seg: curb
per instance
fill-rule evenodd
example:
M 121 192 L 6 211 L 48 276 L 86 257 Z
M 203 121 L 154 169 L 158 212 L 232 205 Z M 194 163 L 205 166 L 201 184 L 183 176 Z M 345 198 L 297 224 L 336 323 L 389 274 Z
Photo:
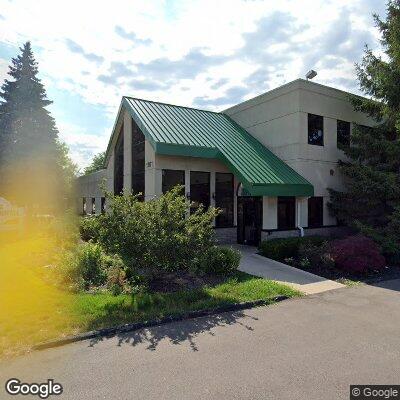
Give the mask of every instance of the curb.
M 70 336 L 63 338 L 37 344 L 31 347 L 32 350 L 42 350 L 57 347 L 76 342 L 91 339 L 98 337 L 111 337 L 119 333 L 124 333 L 144 328 L 167 324 L 167 323 L 174 322 L 217 314 L 217 313 L 241 310 L 255 307 L 268 305 L 285 300 L 290 298 L 287 296 L 277 296 L 269 299 L 244 302 L 224 305 L 211 309 L 192 311 L 175 316 L 169 316 L 162 318 L 141 322 L 128 324 L 86 332 L 79 334 Z

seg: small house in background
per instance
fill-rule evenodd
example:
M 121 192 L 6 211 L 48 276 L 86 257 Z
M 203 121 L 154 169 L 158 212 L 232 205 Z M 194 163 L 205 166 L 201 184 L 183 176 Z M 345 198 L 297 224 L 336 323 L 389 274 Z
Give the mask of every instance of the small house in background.
M 104 195 L 100 186 L 104 179 L 108 191 L 115 193 L 142 193 L 142 201 L 148 201 L 179 184 L 184 185 L 186 195 L 196 208 L 199 204 L 216 206 L 223 211 L 214 223 L 217 234 L 221 241 L 256 245 L 262 239 L 303 234 L 330 234 L 338 230 L 337 222 L 326 207 L 329 200 L 328 188 L 343 190 L 343 181 L 337 166 L 338 159 L 344 159 L 343 146 L 349 146 L 352 123 L 372 125 L 366 115 L 354 111 L 346 92 L 310 81 L 299 79 L 220 112 L 214 112 L 128 97 L 123 97 L 107 149 L 104 170 L 79 178 L 78 183 L 80 212 L 88 214 L 104 210 Z

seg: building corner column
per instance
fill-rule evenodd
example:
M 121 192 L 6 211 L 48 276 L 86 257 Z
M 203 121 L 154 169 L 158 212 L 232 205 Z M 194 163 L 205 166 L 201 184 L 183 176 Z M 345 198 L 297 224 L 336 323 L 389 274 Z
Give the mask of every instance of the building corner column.
M 131 194 L 132 190 L 132 119 L 129 113 L 125 110 L 124 115 L 123 129 L 124 141 L 124 155 L 123 178 L 123 186 L 124 194 Z

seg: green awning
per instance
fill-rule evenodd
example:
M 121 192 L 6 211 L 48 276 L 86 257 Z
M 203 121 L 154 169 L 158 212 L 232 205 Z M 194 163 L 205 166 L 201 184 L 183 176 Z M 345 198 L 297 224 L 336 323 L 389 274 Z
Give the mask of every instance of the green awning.
M 156 153 L 168 155 L 214 158 L 221 160 L 238 178 L 248 193 L 254 196 L 313 196 L 314 190 L 312 185 L 283 161 L 276 156 L 255 138 L 225 114 L 127 97 L 123 97 L 123 105 L 128 111 L 154 149 Z

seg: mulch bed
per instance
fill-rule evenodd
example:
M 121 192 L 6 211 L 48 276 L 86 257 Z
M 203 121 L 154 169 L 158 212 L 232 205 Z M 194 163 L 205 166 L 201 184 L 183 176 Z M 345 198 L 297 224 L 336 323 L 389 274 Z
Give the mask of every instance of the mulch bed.
M 152 292 L 159 292 L 164 293 L 175 292 L 183 290 L 189 290 L 198 289 L 206 285 L 214 286 L 226 280 L 226 277 L 222 276 L 207 275 L 201 276 L 185 271 L 178 271 L 174 272 L 161 274 L 149 282 L 148 289 Z
M 400 279 L 400 266 L 389 266 L 380 271 L 371 271 L 366 274 L 362 274 L 346 273 L 338 269 L 334 268 L 323 268 L 316 266 L 310 266 L 306 268 L 303 268 L 299 265 L 291 265 L 294 267 L 334 281 L 346 279 L 354 281 L 358 281 L 370 284 L 388 280 L 396 279 Z

